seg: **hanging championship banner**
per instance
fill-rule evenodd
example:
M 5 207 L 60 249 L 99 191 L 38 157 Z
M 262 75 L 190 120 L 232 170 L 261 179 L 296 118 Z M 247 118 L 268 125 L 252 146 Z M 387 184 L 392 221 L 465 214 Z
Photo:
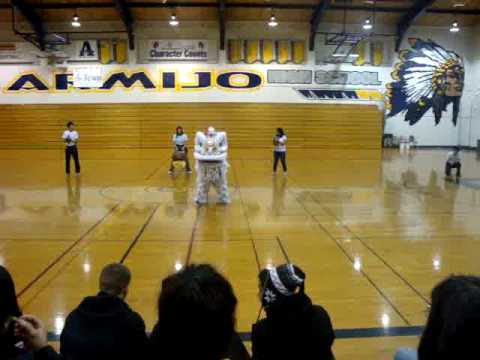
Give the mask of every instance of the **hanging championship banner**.
M 209 59 L 209 49 L 207 40 L 148 40 L 147 47 L 147 55 L 146 59 L 150 61 L 184 61 L 186 60 L 205 61 Z
M 98 40 L 78 40 L 76 41 L 72 41 L 71 44 L 66 46 L 64 50 L 69 56 L 68 62 L 99 61 L 100 57 L 99 56 Z
M 233 64 L 242 63 L 246 63 L 251 64 L 255 63 L 270 64 L 270 63 L 285 64 L 291 63 L 296 64 L 303 64 L 306 60 L 306 53 L 305 42 L 302 40 L 298 41 L 284 40 L 243 40 L 233 39 L 228 41 L 228 61 Z
M 73 69 L 73 86 L 76 88 L 99 88 L 103 85 L 102 72 L 102 68 L 99 66 L 85 66 L 81 67 L 77 67 Z

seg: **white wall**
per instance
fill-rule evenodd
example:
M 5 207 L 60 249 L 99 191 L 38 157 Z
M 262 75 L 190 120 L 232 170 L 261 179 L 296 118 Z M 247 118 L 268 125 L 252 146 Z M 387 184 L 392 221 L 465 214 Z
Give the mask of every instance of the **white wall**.
M 413 27 L 406 36 L 402 48 L 408 48 L 407 37 L 416 37 L 427 39 L 432 39 L 449 50 L 453 50 L 464 57 L 466 74 L 465 86 L 458 126 L 454 127 L 451 121 L 451 108 L 442 118 L 440 125 L 435 126 L 432 112 L 427 113 L 415 126 L 410 126 L 401 115 L 386 119 L 385 132 L 401 136 L 415 135 L 420 145 L 459 145 L 476 146 L 476 139 L 480 137 L 480 125 L 476 119 L 476 115 L 480 109 L 480 102 L 475 101 L 480 92 L 480 42 L 474 35 L 480 28 L 464 29 L 458 34 L 451 34 L 446 26 L 441 28 Z M 129 92 L 118 91 L 106 94 L 57 94 L 53 93 L 29 95 L 11 95 L 3 93 L 0 97 L 0 103 L 25 103 L 40 102 L 51 103 L 74 102 L 133 102 L 190 101 L 295 102 L 310 102 L 296 95 L 291 86 L 265 84 L 261 91 L 249 92 L 227 92 L 215 89 L 204 92 L 174 92 L 146 94 L 136 90 Z M 162 68 L 185 70 L 196 68 L 215 70 L 242 69 L 258 71 L 266 75 L 266 69 L 289 69 L 371 71 L 378 72 L 382 85 L 377 88 L 385 91 L 385 84 L 391 81 L 392 66 L 379 67 L 367 66 L 358 67 L 344 64 L 339 66 L 329 65 L 315 65 L 315 54 L 309 53 L 307 64 L 301 66 L 287 65 L 227 65 L 225 52 L 220 52 L 219 64 L 175 64 L 149 65 L 148 69 L 157 75 Z M 183 22 L 179 28 L 171 28 L 166 23 L 150 22 L 136 23 L 136 36 L 137 40 L 156 38 L 170 39 L 174 38 L 219 40 L 218 22 Z M 271 29 L 263 22 L 229 22 L 227 28 L 227 38 L 254 39 L 301 39 L 308 40 L 309 24 L 299 23 L 281 23 L 277 29 Z M 0 66 L 0 86 L 4 87 L 16 72 L 32 68 L 25 66 Z M 100 30 L 122 29 L 121 23 L 84 23 L 82 29 L 87 30 Z M 11 32 L 4 24 L 0 26 L 0 41 L 13 41 Z M 131 53 L 128 69 L 137 69 L 136 56 Z M 35 69 L 48 78 L 52 69 L 44 66 Z M 68 24 L 52 24 L 50 30 L 70 29 Z M 340 89 L 347 89 L 352 87 L 326 86 L 313 85 L 309 87 Z M 340 26 L 333 24 L 324 24 L 320 30 L 331 30 Z M 386 27 L 377 31 L 384 33 L 394 33 L 394 29 Z M 119 66 L 105 66 L 105 72 Z M 124 38 L 125 34 L 118 34 L 117 38 Z M 98 37 L 112 37 L 105 34 Z

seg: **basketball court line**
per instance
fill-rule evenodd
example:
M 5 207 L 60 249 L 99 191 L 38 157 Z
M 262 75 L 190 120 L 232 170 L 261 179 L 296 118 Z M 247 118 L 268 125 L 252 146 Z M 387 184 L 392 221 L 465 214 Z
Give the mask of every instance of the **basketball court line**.
M 241 192 L 239 184 L 237 175 L 234 167 L 232 167 L 234 179 L 235 179 L 235 183 L 239 197 L 242 211 L 244 217 L 247 223 L 248 232 L 252 246 L 257 266 L 257 269 L 260 273 L 261 269 L 261 266 L 260 261 L 253 234 L 250 221 L 243 198 L 242 192 Z
M 416 294 L 428 305 L 430 305 L 430 301 L 417 289 L 405 278 L 396 270 L 380 255 L 371 247 L 363 241 L 363 239 L 354 232 L 339 218 L 326 207 L 320 204 L 320 205 L 324 211 L 334 218 L 356 239 L 373 255 L 379 260 L 393 273 L 408 287 Z
M 78 239 L 70 246 L 65 250 L 42 271 L 28 284 L 17 294 L 18 299 L 23 295 L 34 285 L 49 271 L 56 265 L 69 253 L 79 244 L 95 229 L 110 215 L 116 210 L 120 203 L 118 203 L 111 208 L 110 208 L 108 212 L 100 219 L 95 223 Z
M 297 201 L 304 210 L 318 226 L 337 246 L 341 251 L 353 265 L 355 262 L 338 240 L 323 226 L 307 208 L 298 198 L 295 193 L 293 193 L 287 186 L 287 191 L 291 192 Z M 391 307 L 400 318 L 404 321 L 406 325 L 410 326 L 412 325 L 399 309 L 395 305 L 388 297 L 363 269 L 358 270 L 364 277 L 379 294 Z
M 424 330 L 424 326 L 402 326 L 398 327 L 390 327 L 360 328 L 334 329 L 335 335 L 335 340 L 347 340 L 366 338 L 404 337 L 420 336 Z M 60 341 L 60 335 L 53 332 L 48 332 L 48 342 L 56 342 Z M 245 342 L 251 342 L 251 332 L 239 332 L 241 340 Z
M 119 262 L 123 264 L 129 255 L 130 253 L 136 245 L 146 229 L 150 223 L 153 217 L 160 206 L 160 204 L 157 204 L 156 206 L 142 226 L 130 245 L 127 249 L 126 251 Z
M 197 206 L 196 209 L 196 214 L 194 223 L 192 229 L 191 236 L 190 238 L 185 261 L 185 265 L 189 265 L 191 261 L 192 252 L 193 250 L 193 246 L 200 219 L 200 212 L 202 208 L 202 206 Z
M 161 168 L 157 167 L 152 173 L 145 178 L 145 180 L 149 180 L 154 176 L 155 176 L 158 171 Z
M 292 264 L 292 262 L 291 262 L 285 247 L 284 246 L 279 236 L 276 236 L 276 240 L 284 256 L 286 261 L 288 264 Z

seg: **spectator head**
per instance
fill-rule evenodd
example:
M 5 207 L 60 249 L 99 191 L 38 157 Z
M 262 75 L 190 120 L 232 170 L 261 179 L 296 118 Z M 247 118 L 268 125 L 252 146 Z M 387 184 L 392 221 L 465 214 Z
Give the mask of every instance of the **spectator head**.
M 184 131 L 182 126 L 178 126 L 176 129 L 176 133 L 177 135 L 181 135 L 185 132 Z
M 125 299 L 128 293 L 129 286 L 131 279 L 131 273 L 129 269 L 125 266 L 121 264 L 117 263 L 112 263 L 103 268 L 100 276 L 99 283 L 100 290 L 111 295 L 121 297 L 119 298 Z
M 67 128 L 71 131 L 75 130 L 75 123 L 73 121 L 69 121 L 67 124 Z
M 161 293 L 158 302 L 158 322 L 157 326 L 161 332 L 160 341 L 165 343 L 168 354 L 180 359 L 190 359 L 215 360 L 224 359 L 227 355 L 229 343 L 234 333 L 235 323 L 235 312 L 237 301 L 231 285 L 227 279 L 219 273 L 209 264 L 192 264 L 163 280 Z
M 304 286 L 306 275 L 302 270 L 293 264 L 284 264 L 274 268 L 264 269 L 259 274 L 259 281 L 260 297 L 263 307 L 267 309 L 273 305 L 279 305 L 286 299 L 291 297 L 296 294 L 304 293 L 305 285 Z
M 420 360 L 436 360 L 469 359 L 478 351 L 478 332 L 480 328 L 480 277 L 470 276 L 451 276 L 437 285 L 433 290 L 431 307 L 426 327 L 420 341 L 418 352 Z
M 7 269 L 0 265 L 0 338 L 4 336 L 8 332 L 12 331 L 13 329 L 11 321 L 12 317 L 17 317 L 21 316 L 21 313 L 17 301 L 16 293 L 14 283 L 12 278 Z
M 280 136 L 284 136 L 284 129 L 282 128 L 277 128 L 277 135 Z

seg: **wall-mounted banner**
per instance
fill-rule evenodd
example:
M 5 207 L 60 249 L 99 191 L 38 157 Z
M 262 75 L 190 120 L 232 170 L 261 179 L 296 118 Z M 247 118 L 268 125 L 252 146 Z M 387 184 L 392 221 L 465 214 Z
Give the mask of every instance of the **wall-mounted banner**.
M 463 59 L 455 52 L 444 48 L 431 40 L 425 40 L 410 38 L 409 42 L 412 48 L 400 51 L 400 62 L 396 64 L 391 76 L 395 81 L 387 85 L 387 93 L 386 91 L 388 115 L 390 117 L 401 113 L 405 114 L 405 120 L 411 125 L 416 124 L 432 107 L 435 120 L 435 126 L 439 124 L 443 114 L 449 104 L 453 104 L 452 122 L 456 126 L 460 108 L 460 100 L 463 92 L 465 75 Z
M 3 90 L 6 94 L 45 93 L 60 93 L 72 90 L 83 92 L 91 90 L 101 92 L 113 92 L 117 90 L 129 91 L 137 88 L 146 91 L 193 91 L 208 90 L 214 88 L 227 91 L 253 91 L 262 88 L 264 81 L 263 74 L 255 71 L 231 70 L 217 71 L 209 70 L 180 73 L 176 71 L 159 71 L 155 76 L 143 69 L 121 70 L 120 69 L 104 74 L 101 66 L 91 66 L 89 67 L 77 67 L 71 72 L 52 72 L 50 82 L 33 71 L 23 72 L 13 78 Z
M 304 89 L 300 88 L 295 90 L 304 98 L 310 100 L 325 100 L 350 101 L 354 100 L 359 101 L 383 101 L 383 96 L 381 92 L 377 90 L 372 90 L 368 89 L 362 90 L 342 90 L 320 89 Z
M 6 42 L 0 43 L 0 64 L 29 64 L 34 63 L 37 59 L 36 53 L 39 53 L 38 49 L 29 43 L 13 42 L 6 43 Z
M 341 37 L 337 40 L 327 39 L 327 35 L 324 37 L 318 36 L 316 51 L 316 64 L 337 63 L 342 63 L 351 64 L 357 66 L 387 66 L 391 64 L 393 51 L 393 41 L 389 38 L 368 38 L 356 43 L 350 43 L 347 41 L 343 44 Z M 348 54 L 351 56 L 340 56 Z
M 297 64 L 303 64 L 306 60 L 306 54 L 305 41 L 275 40 L 232 40 L 234 39 L 228 41 L 228 61 L 233 64 L 242 63 L 252 64 L 255 63 L 269 64 L 273 63 L 284 64 L 292 63 Z
M 112 40 L 99 40 L 100 60 L 101 64 L 125 64 L 128 60 L 128 50 L 127 41 L 122 39 L 118 39 Z
M 100 60 L 99 53 L 98 40 L 76 40 L 71 42 L 71 44 L 65 46 L 63 50 L 68 56 L 68 60 L 66 61 L 73 62 L 96 61 Z
M 267 79 L 268 77 L 268 83 L 275 84 L 312 84 L 312 74 L 313 74 L 312 70 L 268 70 Z
M 321 85 L 351 85 L 374 86 L 378 86 L 383 83 L 379 80 L 379 72 L 357 71 L 325 71 L 319 70 L 315 72 L 315 83 Z
M 189 60 L 206 61 L 209 57 L 208 41 L 204 40 L 148 40 L 148 55 L 147 59 L 151 61 L 175 61 L 182 60 L 180 61 Z
M 82 67 L 77 67 L 73 69 L 73 87 L 78 88 L 100 88 L 103 84 L 102 75 L 102 71 L 101 66 L 86 66 Z

